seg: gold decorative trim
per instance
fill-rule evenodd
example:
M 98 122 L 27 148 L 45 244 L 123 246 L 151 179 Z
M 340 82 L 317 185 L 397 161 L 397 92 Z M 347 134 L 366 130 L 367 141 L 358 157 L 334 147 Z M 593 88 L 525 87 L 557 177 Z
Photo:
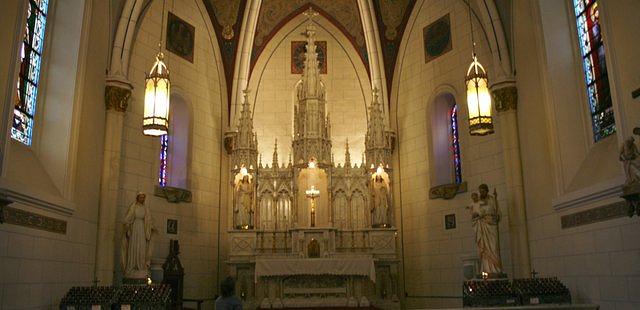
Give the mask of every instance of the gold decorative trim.
M 501 88 L 492 90 L 492 97 L 496 104 L 496 110 L 499 112 L 505 112 L 512 109 L 515 110 L 517 109 L 517 99 L 518 101 L 517 86 L 509 86 Z
M 467 182 L 463 182 L 458 184 L 446 184 L 433 187 L 429 190 L 429 198 L 432 199 L 439 199 L 439 198 L 448 200 L 454 198 L 458 193 L 462 193 L 467 191 Z
M 597 207 L 567 215 L 561 216 L 561 228 L 566 229 L 585 225 L 609 220 L 626 216 L 628 216 L 628 211 L 629 209 L 625 201 L 621 201 Z
M 67 228 L 67 223 L 66 221 L 46 216 L 8 206 L 2 206 L 2 223 L 12 224 L 59 234 L 66 234 Z
M 159 186 L 155 186 L 154 195 L 156 196 L 165 198 L 169 202 L 173 203 L 186 202 L 192 202 L 192 194 L 189 190 L 167 186 L 163 187 Z
M 126 112 L 131 94 L 131 90 L 129 89 L 111 85 L 107 85 L 105 88 L 105 104 L 107 110 L 114 110 L 120 112 Z

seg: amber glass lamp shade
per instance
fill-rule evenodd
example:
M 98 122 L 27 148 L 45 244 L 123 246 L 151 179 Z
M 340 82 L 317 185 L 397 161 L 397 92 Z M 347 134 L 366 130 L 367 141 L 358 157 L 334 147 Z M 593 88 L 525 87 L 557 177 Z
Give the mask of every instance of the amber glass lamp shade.
M 483 67 L 478 61 L 474 54 L 473 61 L 469 67 L 465 80 L 467 93 L 467 101 L 469 117 L 469 126 L 470 134 L 481 136 L 494 133 L 492 113 L 492 104 L 488 86 L 488 80 L 487 75 Z
M 169 72 L 166 65 L 163 60 L 164 56 L 161 52 L 156 55 L 156 60 L 150 72 L 146 77 L 145 82 L 146 82 L 144 108 L 143 127 L 143 134 L 150 136 L 160 136 L 168 134 L 169 120 L 170 94 L 170 85 Z

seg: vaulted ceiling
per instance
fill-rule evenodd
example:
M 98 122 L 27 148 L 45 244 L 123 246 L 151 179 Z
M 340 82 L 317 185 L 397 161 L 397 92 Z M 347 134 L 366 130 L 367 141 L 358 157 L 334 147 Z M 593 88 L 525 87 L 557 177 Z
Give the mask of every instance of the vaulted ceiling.
M 370 70 L 361 13 L 359 9 L 358 0 L 262 0 L 259 11 L 252 49 L 251 60 L 251 69 L 269 41 L 287 22 L 312 7 L 344 33 L 358 53 L 368 71 Z M 232 86 L 230 82 L 233 78 L 240 34 L 246 9 L 248 9 L 248 0 L 204 0 L 205 4 L 218 38 L 227 82 L 228 93 L 231 93 Z M 400 43 L 408 18 L 416 0 L 373 0 L 373 6 L 382 49 L 386 79 L 389 88 L 391 81 Z

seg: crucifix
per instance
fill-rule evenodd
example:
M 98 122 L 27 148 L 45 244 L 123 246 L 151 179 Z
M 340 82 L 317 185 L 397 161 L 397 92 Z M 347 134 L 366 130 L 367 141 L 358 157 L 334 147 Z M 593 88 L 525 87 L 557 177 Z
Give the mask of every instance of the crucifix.
M 310 199 L 311 212 L 311 216 L 310 220 L 311 224 L 310 225 L 311 227 L 315 227 L 315 214 L 316 216 L 315 208 L 316 204 L 315 200 L 318 196 L 319 198 L 320 191 L 313 186 L 311 186 L 311 188 L 305 191 L 306 197 Z

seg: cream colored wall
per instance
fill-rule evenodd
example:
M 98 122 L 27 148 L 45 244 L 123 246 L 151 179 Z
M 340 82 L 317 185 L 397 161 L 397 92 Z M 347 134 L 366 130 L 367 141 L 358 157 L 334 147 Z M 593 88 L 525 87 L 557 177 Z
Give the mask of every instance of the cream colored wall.
M 293 122 L 293 101 L 294 87 L 302 75 L 291 73 L 291 41 L 304 41 L 306 37 L 302 34 L 306 28 L 306 17 L 300 15 L 289 22 L 271 39 L 257 61 L 249 80 L 250 100 L 254 107 L 254 124 L 258 137 L 258 151 L 262 154 L 263 164 L 270 164 L 274 147 L 274 139 L 278 139 L 279 160 L 281 164 L 286 162 L 291 151 L 291 142 Z M 349 140 L 352 163 L 359 163 L 364 149 L 364 136 L 366 132 L 366 105 L 371 101 L 371 87 L 365 67 L 353 46 L 340 31 L 323 17 L 317 17 L 317 41 L 327 41 L 328 73 L 320 76 L 326 86 L 327 110 L 331 117 L 333 150 L 336 163 L 344 163 L 345 141 Z
M 582 202 L 556 209 L 558 200 L 571 191 L 561 185 L 562 180 L 580 179 L 581 189 L 569 196 L 575 200 L 598 192 L 602 188 L 596 185 L 603 180 L 614 178 L 613 186 L 620 184 L 623 173 L 618 161 L 618 146 L 624 138 L 630 136 L 632 128 L 638 125 L 638 100 L 631 99 L 630 92 L 640 85 L 640 60 L 637 56 L 640 45 L 637 32 L 640 22 L 634 12 L 640 11 L 640 4 L 633 1 L 599 1 L 604 32 L 607 62 L 611 84 L 618 131 L 615 136 L 598 143 L 607 144 L 603 150 L 593 147 L 586 147 L 575 139 L 564 140 L 559 146 L 554 141 L 571 134 L 585 136 L 583 131 L 556 127 L 557 124 L 582 122 L 580 109 L 586 107 L 586 95 L 583 91 L 579 55 L 574 49 L 576 34 L 568 1 L 531 1 L 514 2 L 515 63 L 519 95 L 518 117 L 520 124 L 520 133 L 532 267 L 543 276 L 558 276 L 570 289 L 575 302 L 597 303 L 604 309 L 637 309 L 640 305 L 640 295 L 636 292 L 640 282 L 639 272 L 640 250 L 638 243 L 640 227 L 638 218 L 622 218 L 566 229 L 561 228 L 560 217 L 566 215 L 619 201 L 618 193 L 600 198 L 591 197 Z M 575 158 L 559 161 L 568 152 L 576 153 Z M 555 112 L 561 108 L 565 109 L 562 119 Z M 599 152 L 596 158 L 588 158 Z
M 500 245 L 505 272 L 512 274 L 510 258 L 508 224 L 509 218 L 505 201 L 504 167 L 500 137 L 501 128 L 498 118 L 494 116 L 495 134 L 482 137 L 469 135 L 464 83 L 464 77 L 471 60 L 471 43 L 468 10 L 463 1 L 426 0 L 418 2 L 405 32 L 398 60 L 391 100 L 391 125 L 398 133 L 397 168 L 394 173 L 396 218 L 401 220 L 397 225 L 402 228 L 404 273 L 405 277 L 406 305 L 411 308 L 461 306 L 461 299 L 429 298 L 435 296 L 461 296 L 462 270 L 462 258 L 475 255 L 476 247 L 469 214 L 464 207 L 470 202 L 470 191 L 476 191 L 481 182 L 497 189 L 500 208 L 503 216 L 500 225 Z M 453 93 L 459 108 L 458 118 L 463 180 L 468 183 L 469 192 L 459 194 L 452 200 L 428 199 L 429 188 L 440 184 L 431 184 L 430 162 L 434 163 L 428 141 L 431 132 L 430 111 L 437 95 L 447 91 Z M 453 50 L 425 64 L 423 34 L 423 28 L 446 13 L 450 14 Z M 484 36 L 479 29 L 479 23 L 474 18 L 474 26 L 479 61 L 487 68 L 491 68 L 491 58 Z M 456 214 L 457 229 L 444 230 L 444 218 L 445 214 Z M 489 80 L 493 76 L 489 70 Z
M 143 111 L 145 73 L 151 68 L 160 38 L 162 1 L 154 1 L 143 15 L 133 47 L 128 76 L 134 87 L 130 104 L 125 119 L 118 214 L 119 222 L 129 205 L 134 199 L 136 191 L 147 192 L 147 202 L 150 206 L 159 232 L 153 257 L 161 264 L 168 255 L 169 239 L 179 239 L 181 248 L 180 258 L 185 269 L 185 284 L 184 297 L 189 298 L 211 298 L 216 292 L 218 263 L 217 258 L 217 240 L 220 191 L 221 135 L 224 122 L 222 109 L 226 104 L 221 93 L 220 66 L 213 48 L 217 44 L 202 3 L 194 1 L 182 1 L 167 7 L 176 15 L 196 27 L 194 63 L 189 62 L 165 50 L 165 58 L 171 74 L 172 90 L 185 98 L 191 110 L 192 119 L 190 173 L 188 177 L 193 199 L 191 203 L 173 204 L 152 194 L 158 179 L 159 138 L 143 136 L 141 128 Z M 165 234 L 167 219 L 178 219 L 178 235 Z M 116 235 L 120 236 L 121 226 L 118 230 Z
M 75 37 L 64 47 L 69 48 L 82 42 L 86 43 L 87 53 L 92 57 L 85 58 L 81 55 L 77 57 L 78 78 L 84 80 L 84 84 L 76 84 L 75 93 L 65 94 L 77 97 L 77 123 L 71 126 L 72 133 L 77 136 L 78 146 L 74 154 L 76 158 L 68 168 L 74 179 L 68 186 L 74 189 L 74 193 L 67 198 L 74 208 L 73 214 L 65 214 L 52 211 L 43 206 L 14 203 L 13 207 L 67 221 L 67 233 L 62 235 L 5 223 L 0 225 L 0 309 L 32 309 L 55 308 L 70 286 L 91 285 L 94 277 L 94 262 L 96 238 L 97 208 L 102 156 L 102 142 L 104 135 L 104 73 L 107 57 L 107 20 L 99 17 L 107 8 L 106 3 L 94 1 L 85 7 L 87 11 L 84 17 L 85 27 L 81 32 L 84 38 Z M 12 72 L 16 57 L 7 56 L 17 52 L 17 45 L 10 44 L 23 27 L 22 15 L 18 8 L 24 1 L 10 0 L 0 2 L 0 11 L 5 12 L 2 19 L 3 25 L 0 36 L 5 43 L 0 49 L 0 72 L 10 72 L 1 74 L 2 78 L 14 79 Z M 41 175 L 26 173 L 21 176 L 23 180 L 34 185 L 29 188 L 37 191 Z M 47 37 L 56 39 L 55 32 L 63 27 L 49 23 Z M 49 14 L 69 13 L 61 10 L 54 0 Z M 60 55 L 64 50 L 51 50 L 51 45 L 45 45 L 45 53 Z M 5 97 L 5 86 L 16 84 L 1 82 L 0 93 Z M 51 114 L 45 113 L 36 115 L 42 123 Z M 68 16 L 68 23 L 82 23 L 82 16 L 79 20 Z M 48 72 L 49 78 L 60 78 L 60 72 Z M 48 100 L 39 100 L 43 109 Z M 13 158 L 20 163 L 25 158 Z M 60 144 L 60 150 L 69 146 Z M 65 116 L 65 121 L 69 122 L 70 116 Z M 6 100 L 9 105 L 13 105 L 13 101 Z M 17 165 L 13 161 L 5 164 Z M 79 10 L 84 11 L 81 4 Z M 53 199 L 45 202 L 57 201 Z

